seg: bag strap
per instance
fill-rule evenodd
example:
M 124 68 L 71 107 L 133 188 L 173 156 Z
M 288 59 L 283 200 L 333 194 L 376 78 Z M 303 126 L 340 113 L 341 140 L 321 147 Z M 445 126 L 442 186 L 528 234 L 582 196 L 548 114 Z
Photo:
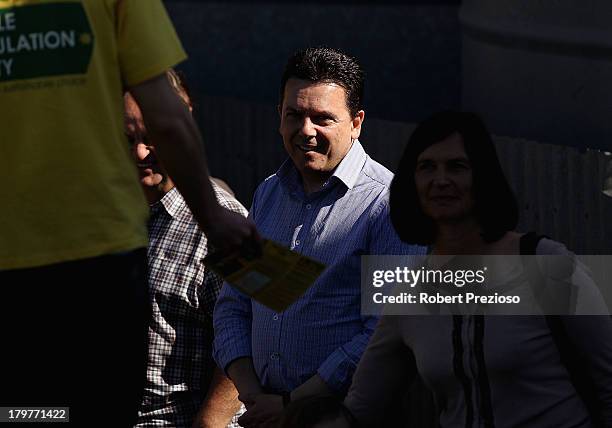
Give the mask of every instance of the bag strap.
M 596 428 L 603 427 L 600 417 L 600 404 L 594 386 L 585 369 L 585 364 L 581 356 L 569 337 L 566 329 L 560 316 L 554 315 L 545 315 L 545 320 L 559 354 L 561 362 L 568 372 L 571 382 L 590 414 L 592 424 Z M 527 261 L 526 257 L 522 257 L 524 267 L 528 272 L 528 278 L 534 279 L 538 284 L 530 284 L 541 307 L 545 307 L 542 300 L 546 298 L 546 279 L 542 274 L 535 260 Z M 538 235 L 534 232 L 529 232 L 520 238 L 520 256 L 536 255 L 537 244 L 545 235 Z
M 523 267 L 528 279 L 535 298 L 540 308 L 545 312 L 549 307 L 549 303 L 554 301 L 555 297 L 553 296 L 548 288 L 546 279 L 542 273 L 535 257 L 538 243 L 546 236 L 538 235 L 534 232 L 528 232 L 520 238 L 520 253 Z
M 536 253 L 537 246 L 540 240 L 546 237 L 545 235 L 537 235 L 534 231 L 524 234 L 520 239 L 520 255 L 535 255 Z

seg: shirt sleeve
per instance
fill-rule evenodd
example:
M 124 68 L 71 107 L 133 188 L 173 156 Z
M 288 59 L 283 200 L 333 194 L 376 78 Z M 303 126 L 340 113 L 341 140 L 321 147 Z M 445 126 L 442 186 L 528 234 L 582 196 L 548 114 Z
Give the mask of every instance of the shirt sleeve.
M 397 234 L 392 224 L 390 214 L 388 198 L 388 191 L 382 195 L 377 205 L 372 211 L 370 218 L 371 226 L 369 236 L 369 254 L 374 255 L 414 255 L 414 266 L 418 266 L 424 258 L 421 257 L 427 253 L 427 247 L 406 243 L 401 240 Z
M 345 400 L 345 404 L 351 413 L 363 427 L 376 426 L 380 423 L 380 417 L 386 410 L 389 402 L 393 401 L 414 378 L 416 373 L 416 364 L 413 354 L 403 342 L 398 322 L 399 317 L 385 316 L 380 321 L 356 370 L 351 387 Z
M 122 0 L 117 5 L 117 18 L 116 23 L 118 57 L 122 78 L 127 87 L 136 85 L 163 73 L 186 58 L 185 52 L 163 5 L 160 0 Z
M 215 335 L 213 345 L 213 355 L 217 365 L 227 373 L 227 368 L 231 362 L 239 358 L 252 356 L 251 339 L 252 311 L 251 299 L 233 288 L 229 284 L 225 283 L 219 295 L 214 311 L 213 322 Z
M 562 324 L 572 347 L 576 348 L 577 352 L 584 364 L 587 375 L 591 382 L 598 400 L 597 406 L 600 411 L 600 422 L 606 427 L 612 427 L 612 318 L 608 315 L 569 315 L 561 317 Z M 603 302 L 603 298 L 579 263 L 573 277 L 582 275 L 583 279 L 577 278 L 576 283 L 583 284 L 581 291 L 589 295 L 581 299 L 588 299 L 588 303 L 581 303 L 579 295 L 578 306 L 578 313 L 604 313 L 607 308 Z M 538 245 L 536 253 L 542 255 L 566 255 L 570 252 L 562 243 L 543 238 Z
M 232 287 L 228 283 L 224 283 L 215 306 L 213 318 L 214 331 L 215 335 L 213 343 L 213 356 L 218 366 L 227 374 L 227 369 L 231 362 L 239 358 L 252 356 L 251 336 L 252 318 L 252 302 L 250 298 Z M 245 209 L 241 205 L 234 210 L 243 214 L 247 214 Z M 252 203 L 254 208 L 257 200 L 257 192 Z M 253 218 L 253 207 L 248 217 Z M 233 208 L 227 205 L 225 206 L 231 209 Z
M 569 339 L 578 352 L 585 364 L 586 372 L 592 383 L 599 402 L 597 406 L 600 410 L 601 421 L 605 427 L 612 427 L 612 318 L 608 316 L 565 316 L 561 318 Z
M 224 283 L 222 278 L 211 270 L 206 268 L 204 276 L 202 291 L 202 296 L 201 296 L 205 312 L 212 320 L 215 305 L 221 290 Z M 211 182 L 217 200 L 221 206 L 242 215 L 246 217 L 248 213 L 241 203 L 212 181 Z
M 366 347 L 379 318 L 372 316 L 362 316 L 364 329 L 349 342 L 336 349 L 324 362 L 318 369 L 318 373 L 330 388 L 341 393 L 346 393 L 350 385 L 354 371 Z M 422 255 L 426 254 L 426 247 L 406 244 L 400 240 L 393 227 L 389 215 L 388 194 L 384 193 L 370 215 L 370 223 L 368 241 L 368 253 L 372 255 L 415 255 L 412 259 L 407 260 L 407 265 L 413 264 L 418 266 L 422 259 Z
M 205 269 L 201 295 L 202 306 L 206 314 L 212 319 L 216 302 L 223 284 L 222 278 L 206 267 Z
M 365 349 L 379 319 L 373 316 L 362 317 L 364 327 L 361 333 L 353 337 L 352 340 L 341 346 L 331 353 L 328 357 L 320 366 L 317 372 L 330 389 L 341 395 L 345 395 L 351 383 L 352 378 L 358 363 Z

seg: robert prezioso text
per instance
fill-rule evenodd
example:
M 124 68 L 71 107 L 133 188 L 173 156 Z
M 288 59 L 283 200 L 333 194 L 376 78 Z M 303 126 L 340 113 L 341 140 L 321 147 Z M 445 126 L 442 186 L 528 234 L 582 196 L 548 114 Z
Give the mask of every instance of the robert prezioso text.
M 514 295 L 500 295 L 497 293 L 490 295 L 480 295 L 470 292 L 464 294 L 454 295 L 444 295 L 440 293 L 433 294 L 424 292 L 418 293 L 413 293 L 403 292 L 401 293 L 388 296 L 381 293 L 374 293 L 373 298 L 374 303 L 379 304 L 447 304 L 516 304 L 520 303 L 520 296 Z

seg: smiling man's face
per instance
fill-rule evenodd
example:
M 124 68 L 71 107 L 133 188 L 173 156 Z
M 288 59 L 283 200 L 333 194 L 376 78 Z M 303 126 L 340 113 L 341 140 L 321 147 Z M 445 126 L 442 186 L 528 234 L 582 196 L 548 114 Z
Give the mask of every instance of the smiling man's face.
M 125 132 L 131 147 L 131 152 L 139 172 L 140 182 L 150 202 L 158 199 L 174 187 L 172 182 L 155 155 L 155 148 L 148 139 L 141 111 L 133 98 L 129 93 L 124 96 L 124 109 Z
M 346 102 L 346 92 L 344 88 L 334 83 L 314 82 L 294 78 L 290 78 L 285 85 L 283 103 L 279 108 L 281 118 L 279 131 L 283 139 L 285 148 L 302 177 L 306 190 L 312 190 L 324 183 L 351 148 L 352 142 L 359 137 L 364 114 L 361 110 L 352 118 Z

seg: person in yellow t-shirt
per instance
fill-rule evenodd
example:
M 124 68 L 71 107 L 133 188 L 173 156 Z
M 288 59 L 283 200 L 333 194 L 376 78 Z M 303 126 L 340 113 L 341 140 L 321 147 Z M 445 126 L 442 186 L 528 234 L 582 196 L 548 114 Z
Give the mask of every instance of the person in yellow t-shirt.
M 188 111 L 167 81 L 164 71 L 187 58 L 160 0 L 0 0 L 0 159 L 2 171 L 10 185 L 0 187 L 0 289 L 0 333 L 4 340 L 0 406 L 69 406 L 69 417 L 74 426 L 85 426 L 92 421 L 107 427 L 130 426 L 134 420 L 144 378 L 147 321 L 150 309 L 146 283 L 147 207 L 131 161 L 123 127 L 123 92 L 128 89 L 140 105 L 149 133 L 158 150 L 158 154 L 209 240 L 220 250 L 231 250 L 259 237 L 252 222 L 217 205 L 210 183 L 201 137 Z

